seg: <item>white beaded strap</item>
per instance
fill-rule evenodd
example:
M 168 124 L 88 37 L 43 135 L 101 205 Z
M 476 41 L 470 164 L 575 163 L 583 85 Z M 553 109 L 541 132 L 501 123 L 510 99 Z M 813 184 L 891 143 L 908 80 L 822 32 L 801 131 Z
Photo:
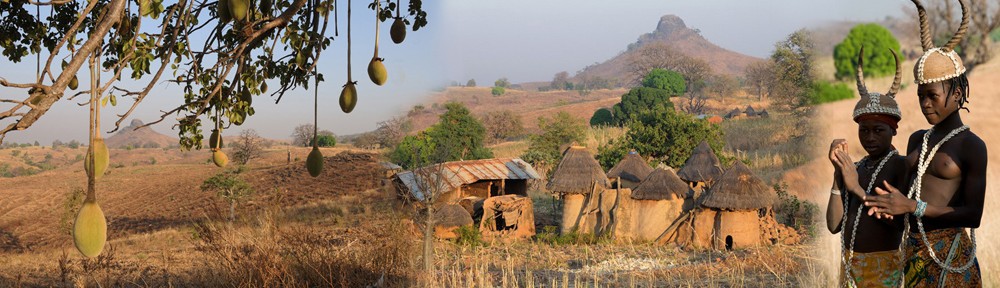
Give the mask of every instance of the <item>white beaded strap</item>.
M 849 247 L 845 244 L 844 237 L 841 237 L 842 251 L 846 251 L 848 255 L 845 259 L 842 255 L 842 260 L 845 270 L 845 276 L 847 280 L 845 284 L 850 287 L 857 287 L 856 283 L 851 275 L 851 260 L 854 254 L 855 238 L 859 221 L 864 207 L 863 203 L 859 203 L 858 209 L 853 222 L 852 229 L 852 233 L 850 239 L 850 245 Z M 894 156 L 897 155 L 897 151 L 893 148 L 888 154 L 883 157 L 872 176 L 865 191 L 866 195 L 871 193 L 877 178 L 885 164 Z M 844 198 L 843 202 L 844 206 L 844 213 L 842 220 L 841 227 L 846 230 L 847 220 L 849 193 L 844 193 Z M 869 160 L 867 156 L 859 162 L 860 164 Z
M 922 179 L 934 156 L 940 147 L 947 141 L 959 133 L 969 129 L 969 126 L 964 125 L 953 130 L 935 145 L 928 153 L 927 148 L 930 134 L 933 132 L 933 127 L 927 131 L 924 135 L 918 160 L 917 173 L 915 181 L 911 186 L 907 197 L 913 199 L 921 199 L 921 191 Z M 960 273 L 966 271 L 975 263 L 977 246 L 976 239 L 975 228 L 970 228 L 970 236 L 972 244 L 972 257 L 963 265 L 959 267 L 953 267 L 942 261 L 937 257 L 935 252 L 927 237 L 921 218 L 915 218 L 922 240 L 927 248 L 929 254 L 936 264 L 945 270 L 954 273 Z

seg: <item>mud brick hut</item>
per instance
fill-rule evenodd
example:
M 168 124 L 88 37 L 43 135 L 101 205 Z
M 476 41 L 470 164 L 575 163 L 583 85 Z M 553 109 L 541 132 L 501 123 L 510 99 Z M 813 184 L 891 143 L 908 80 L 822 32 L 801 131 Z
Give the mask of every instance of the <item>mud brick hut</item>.
M 646 178 L 653 170 L 639 154 L 635 150 L 631 151 L 607 173 L 607 177 L 612 181 L 612 187 L 635 189 L 642 180 Z
M 701 204 L 702 208 L 692 211 L 689 225 L 681 225 L 678 235 L 678 244 L 687 245 L 700 248 L 710 248 L 718 250 L 727 250 L 757 246 L 765 243 L 766 236 L 761 226 L 768 211 L 777 197 L 773 191 L 760 179 L 754 175 L 742 162 L 737 161 L 704 195 Z
M 475 197 L 483 199 L 495 196 L 506 195 L 518 195 L 527 196 L 528 181 L 542 179 L 538 173 L 529 163 L 517 158 L 500 158 L 476 160 L 447 162 L 397 173 L 393 180 L 401 195 L 419 201 L 424 201 L 426 192 L 435 192 L 433 202 L 438 203 L 453 203 L 467 197 Z
M 532 198 L 519 195 L 504 195 L 485 199 L 482 205 L 483 214 L 480 223 L 479 229 L 484 240 L 491 240 L 495 239 L 512 240 L 529 238 L 535 235 L 534 215 Z
M 709 145 L 706 141 L 702 141 L 694 150 L 683 166 L 677 173 L 678 177 L 687 182 L 693 190 L 692 199 L 697 200 L 704 189 L 712 184 L 712 181 L 722 175 L 723 171 L 721 167 L 721 163 Z
M 674 173 L 672 169 L 657 168 L 646 177 L 636 189 L 631 191 L 628 199 L 623 199 L 620 204 L 620 215 L 627 215 L 631 217 L 620 217 L 629 220 L 618 223 L 621 227 L 616 230 L 616 237 L 626 239 L 645 241 L 654 241 L 682 214 L 690 187 Z
M 607 176 L 595 158 L 583 146 L 572 146 L 564 150 L 562 159 L 555 169 L 546 187 L 550 191 L 560 196 L 563 202 L 561 233 L 568 233 L 573 232 L 597 234 L 604 232 L 611 220 L 611 210 L 617 198 L 615 191 L 606 191 L 610 185 Z

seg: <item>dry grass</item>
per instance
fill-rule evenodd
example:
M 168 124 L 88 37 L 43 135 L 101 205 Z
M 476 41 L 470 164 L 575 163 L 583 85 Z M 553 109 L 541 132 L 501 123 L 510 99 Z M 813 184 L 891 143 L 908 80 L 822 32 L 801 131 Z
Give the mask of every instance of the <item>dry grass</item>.
M 437 272 L 432 285 L 438 287 L 662 287 L 738 287 L 745 286 L 768 287 L 809 287 L 822 286 L 823 273 L 807 246 L 785 246 L 765 247 L 732 252 L 684 251 L 676 248 L 641 244 L 628 245 L 607 243 L 591 245 L 551 245 L 535 242 L 523 242 L 510 244 L 496 243 L 480 248 L 471 248 L 450 243 L 438 245 Z
M 750 160 L 750 167 L 756 174 L 767 182 L 772 182 L 788 170 L 807 163 L 812 157 L 814 138 L 810 136 L 809 125 L 809 120 L 787 113 L 772 112 L 768 118 L 751 118 L 727 120 L 722 123 L 726 145 L 725 151 L 727 155 Z
M 381 282 L 386 287 L 404 287 L 416 280 L 413 262 L 416 258 L 412 233 L 396 206 L 387 201 L 372 201 L 386 199 L 375 192 L 365 192 L 368 197 L 347 203 L 332 201 L 301 207 L 287 208 L 271 207 L 235 223 L 206 219 L 183 228 L 166 230 L 111 241 L 103 255 L 92 260 L 82 258 L 71 248 L 4 255 L 0 261 L 0 287 L 38 286 L 136 287 L 192 286 L 215 287 L 361 287 Z

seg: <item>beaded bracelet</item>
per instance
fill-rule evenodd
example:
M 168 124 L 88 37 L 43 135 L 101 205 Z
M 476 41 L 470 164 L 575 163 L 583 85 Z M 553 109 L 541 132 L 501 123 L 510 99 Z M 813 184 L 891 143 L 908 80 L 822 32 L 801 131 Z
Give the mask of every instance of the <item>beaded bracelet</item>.
M 914 212 L 914 216 L 918 218 L 922 218 L 924 215 L 927 205 L 927 203 L 923 201 L 917 199 L 917 203 L 916 208 Z

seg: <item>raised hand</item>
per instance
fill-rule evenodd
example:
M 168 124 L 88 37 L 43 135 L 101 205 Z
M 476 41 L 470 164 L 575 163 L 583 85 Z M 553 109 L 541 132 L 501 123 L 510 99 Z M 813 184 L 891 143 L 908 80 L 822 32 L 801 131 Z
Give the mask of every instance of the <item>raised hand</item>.
M 864 198 L 864 205 L 870 207 L 868 214 L 871 215 L 878 213 L 892 215 L 899 215 L 915 211 L 916 201 L 908 198 L 904 195 L 895 187 L 890 184 L 886 181 L 883 181 L 885 189 L 878 187 L 875 190 L 876 195 L 870 195 Z

